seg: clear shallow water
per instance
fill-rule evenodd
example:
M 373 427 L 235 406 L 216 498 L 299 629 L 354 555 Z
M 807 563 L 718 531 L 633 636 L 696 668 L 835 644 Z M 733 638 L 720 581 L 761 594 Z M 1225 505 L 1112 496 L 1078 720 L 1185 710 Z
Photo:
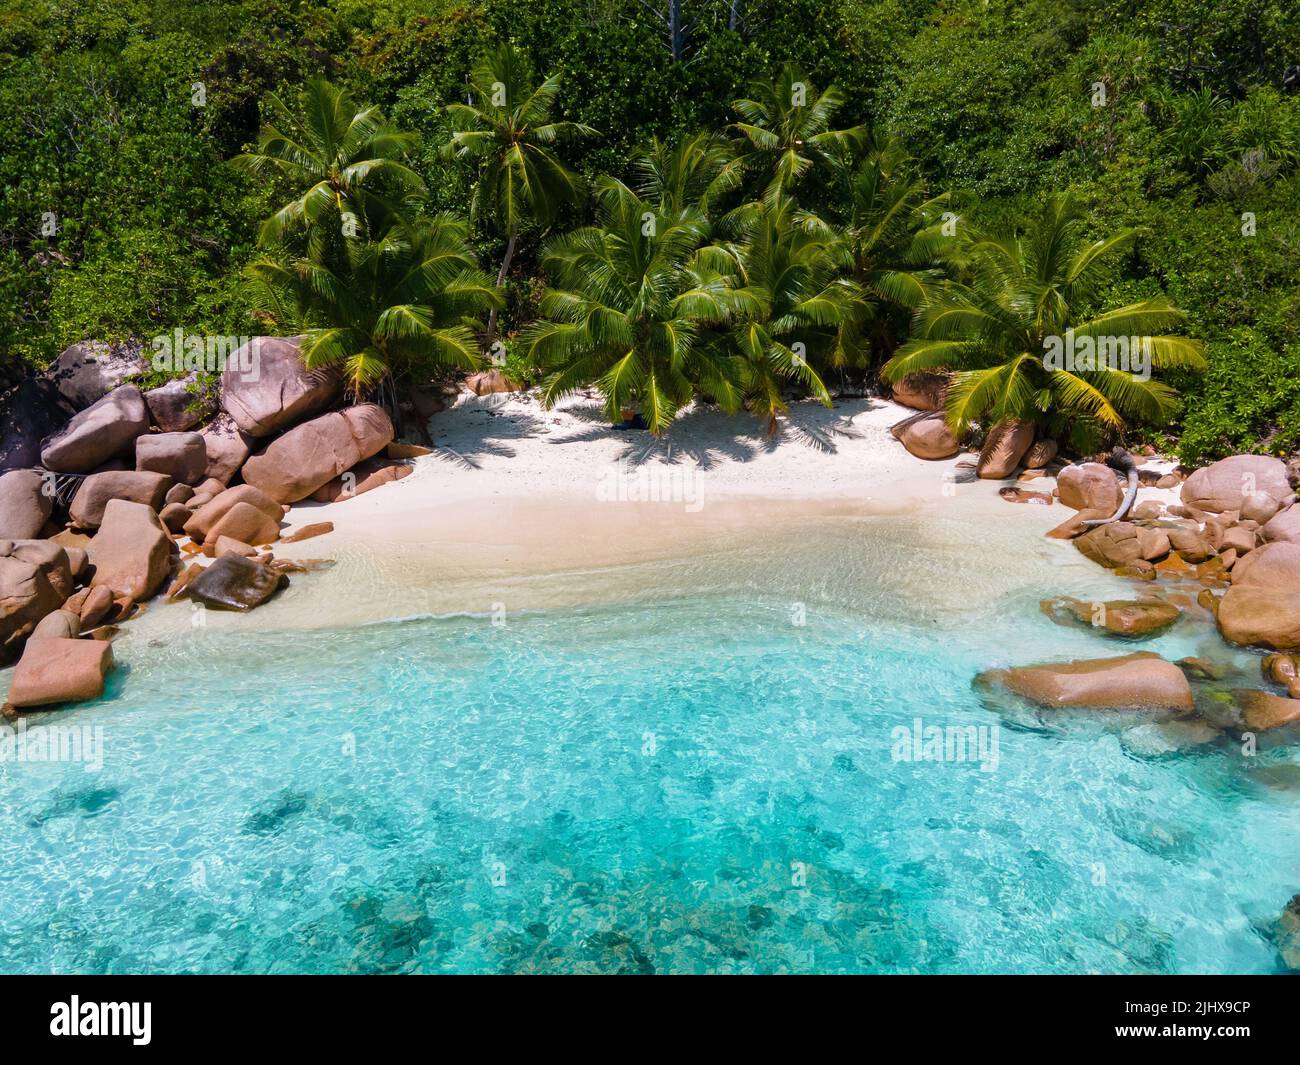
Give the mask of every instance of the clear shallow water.
M 227 624 L 187 633 L 187 611 L 170 607 L 118 644 L 120 668 L 103 701 L 61 713 L 59 723 L 105 725 L 105 767 L 0 765 L 0 971 L 489 972 L 883 972 L 1276 971 L 1265 931 L 1300 885 L 1300 800 L 1291 750 L 1270 750 L 1249 764 L 1229 745 L 1161 757 L 1139 756 L 1117 731 L 1082 725 L 1056 733 L 1000 728 L 998 767 L 892 760 L 894 726 L 1001 723 L 969 689 L 974 672 L 1006 662 L 1124 652 L 1129 647 L 1054 625 L 1036 610 L 1040 595 L 1096 588 L 1096 575 L 1034 540 L 1023 565 L 969 568 L 948 529 L 903 556 L 896 540 L 920 535 L 903 522 L 756 547 L 729 561 L 730 589 L 711 565 L 661 567 L 640 597 L 603 606 L 515 614 L 499 627 L 487 616 L 416 620 L 343 630 L 260 631 Z M 1204 648 L 1205 632 L 1185 624 L 1149 646 L 1173 657 Z

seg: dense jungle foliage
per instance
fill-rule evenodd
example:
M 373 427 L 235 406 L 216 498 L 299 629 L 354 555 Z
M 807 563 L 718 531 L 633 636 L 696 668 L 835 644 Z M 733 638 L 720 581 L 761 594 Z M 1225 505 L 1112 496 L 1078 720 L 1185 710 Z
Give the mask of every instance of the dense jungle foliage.
M 479 364 L 490 350 L 503 351 L 507 371 L 558 394 L 578 384 L 599 384 L 613 414 L 633 406 L 659 428 L 692 393 L 773 418 L 791 392 L 819 396 L 931 365 L 964 370 L 961 420 L 1033 413 L 1047 423 L 1077 414 L 1088 431 L 1153 434 L 1191 462 L 1243 449 L 1288 454 L 1300 446 L 1300 13 L 1288 0 L 468 0 L 195 0 L 0 0 L 0 357 L 44 365 L 75 340 L 155 336 L 175 329 L 234 335 L 311 329 L 313 359 L 343 366 L 359 391 L 390 373 L 422 375 Z M 1091 380 L 1035 380 L 1014 357 L 1046 329 L 1099 322 L 1156 339 L 1158 379 L 1141 393 Z M 328 205 L 312 198 L 312 168 L 263 129 L 308 126 L 321 99 L 348 116 L 369 115 L 344 145 L 326 138 L 315 164 L 327 180 L 342 151 L 355 166 Z M 1044 322 L 1024 309 L 1053 271 L 1069 294 Z M 636 243 L 646 225 L 661 239 L 650 255 Z M 807 87 L 808 102 L 790 109 L 792 83 Z

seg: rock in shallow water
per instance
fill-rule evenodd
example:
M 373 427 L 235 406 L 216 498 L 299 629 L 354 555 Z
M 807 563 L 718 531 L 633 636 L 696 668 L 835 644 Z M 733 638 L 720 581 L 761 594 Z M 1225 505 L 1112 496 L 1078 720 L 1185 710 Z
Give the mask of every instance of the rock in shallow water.
M 1141 638 L 1154 635 L 1166 629 L 1177 621 L 1182 613 L 1177 607 L 1159 600 L 1117 600 L 1089 602 L 1070 597 L 1042 600 L 1040 605 L 1045 614 L 1059 624 L 1075 623 L 1095 628 L 1109 634 L 1127 638 Z
M 1155 653 L 1140 652 L 1122 657 L 1042 664 L 986 671 L 976 678 L 977 685 L 1002 687 L 1041 706 L 1055 708 L 1192 710 L 1193 699 L 1189 683 L 1179 668 Z
M 114 664 L 111 646 L 105 641 L 56 638 L 29 641 L 14 673 L 8 701 L 16 707 L 22 708 L 98 698 L 103 693 L 104 679 Z
M 246 611 L 255 608 L 268 600 L 282 587 L 289 583 L 286 577 L 267 566 L 239 555 L 228 554 L 222 556 L 191 580 L 182 593 L 194 601 L 215 609 Z

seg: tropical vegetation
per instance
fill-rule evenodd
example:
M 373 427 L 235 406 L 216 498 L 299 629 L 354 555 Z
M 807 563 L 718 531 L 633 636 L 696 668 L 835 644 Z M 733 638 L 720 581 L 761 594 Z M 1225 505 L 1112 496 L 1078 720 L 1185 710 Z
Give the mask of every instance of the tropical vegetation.
M 1288 454 L 1300 445 L 1300 217 L 1300 15 L 1283 0 L 1029 0 L 683 0 L 674 29 L 636 0 L 348 0 L 201 0 L 181 8 L 155 0 L 0 0 L 0 358 L 41 366 L 77 339 L 149 337 L 179 326 L 200 333 L 303 333 L 308 362 L 339 367 L 358 396 L 497 364 L 553 401 L 578 388 L 599 390 L 612 420 L 634 411 L 657 432 L 693 400 L 751 413 L 775 429 L 791 399 L 886 387 L 920 368 L 952 372 L 947 412 L 955 428 L 1026 418 L 1073 445 L 1152 438 L 1194 461 L 1241 449 Z M 1077 338 L 1116 333 L 1150 346 L 1156 376 L 1049 369 L 1043 343 L 1067 331 Z

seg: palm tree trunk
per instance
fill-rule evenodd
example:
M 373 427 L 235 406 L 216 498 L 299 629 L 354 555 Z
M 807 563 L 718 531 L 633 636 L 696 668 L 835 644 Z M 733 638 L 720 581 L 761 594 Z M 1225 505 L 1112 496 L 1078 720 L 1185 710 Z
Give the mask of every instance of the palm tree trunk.
M 498 289 L 503 285 L 516 250 L 518 234 L 517 227 L 511 227 L 506 249 L 496 281 Z M 490 349 L 495 339 L 498 314 L 498 310 L 494 307 L 490 312 L 484 346 Z

